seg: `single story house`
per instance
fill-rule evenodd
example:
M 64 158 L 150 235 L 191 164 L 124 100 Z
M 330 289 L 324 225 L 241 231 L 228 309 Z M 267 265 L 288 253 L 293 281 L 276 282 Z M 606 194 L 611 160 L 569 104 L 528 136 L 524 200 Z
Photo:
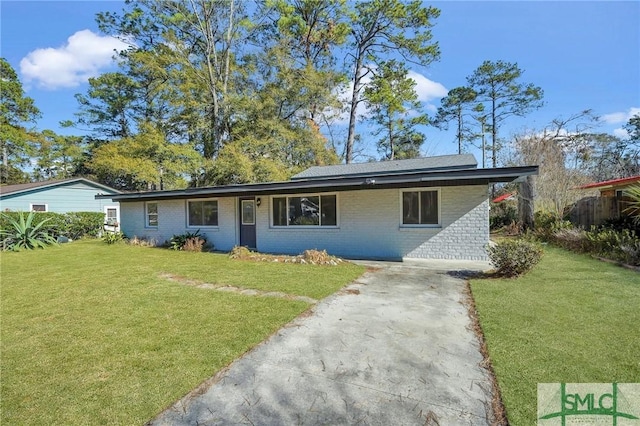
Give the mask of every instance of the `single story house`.
M 598 196 L 593 196 L 585 197 L 577 201 L 571 209 L 569 215 L 571 222 L 579 226 L 586 228 L 596 225 L 600 225 L 608 220 L 618 219 L 626 215 L 625 211 L 630 205 L 630 200 L 625 193 L 625 189 L 635 185 L 640 185 L 640 175 L 629 177 L 591 183 L 577 187 L 574 189 L 585 191 L 598 191 Z
M 479 169 L 473 155 L 465 154 L 380 162 L 312 167 L 284 182 L 259 183 L 98 196 L 120 202 L 122 230 L 126 235 L 154 239 L 161 243 L 178 234 L 200 230 L 217 249 L 227 251 L 237 245 L 246 246 L 267 253 L 299 254 L 306 249 L 326 250 L 331 254 L 352 258 L 375 258 L 384 259 L 423 258 L 487 260 L 485 248 L 489 241 L 489 185 L 498 182 L 512 182 L 538 172 L 538 166 Z
M 635 185 L 640 185 L 640 175 L 604 181 L 591 183 L 577 187 L 584 190 L 591 189 L 597 189 L 601 197 L 611 197 L 622 198 L 624 195 L 624 190 L 630 186 Z
M 80 177 L 65 179 L 0 186 L 0 211 L 21 211 L 26 212 L 33 211 L 63 213 L 70 212 L 103 212 L 105 216 L 105 223 L 114 224 L 120 222 L 120 210 L 118 202 L 105 199 L 96 199 L 96 194 L 118 195 L 120 191 L 105 185 Z

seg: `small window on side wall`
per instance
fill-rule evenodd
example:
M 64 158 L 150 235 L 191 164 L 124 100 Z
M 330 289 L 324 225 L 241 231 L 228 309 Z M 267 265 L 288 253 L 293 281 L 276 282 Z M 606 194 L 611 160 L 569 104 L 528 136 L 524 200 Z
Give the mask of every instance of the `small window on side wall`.
M 48 211 L 48 207 L 47 204 L 31 204 L 30 209 L 30 211 L 37 212 L 46 212 Z
M 439 199 L 437 190 L 426 190 L 422 191 L 402 191 L 402 225 L 440 225 L 439 214 Z
M 158 227 L 158 202 L 146 202 L 146 227 Z

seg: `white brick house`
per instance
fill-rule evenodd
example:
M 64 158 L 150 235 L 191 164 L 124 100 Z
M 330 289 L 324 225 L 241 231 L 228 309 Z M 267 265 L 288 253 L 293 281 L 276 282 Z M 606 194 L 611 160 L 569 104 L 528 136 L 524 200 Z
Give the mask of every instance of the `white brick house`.
M 537 166 L 485 169 L 478 169 L 473 155 L 452 155 L 408 160 L 320 167 L 313 167 L 285 182 L 237 185 L 103 196 L 120 202 L 122 230 L 126 235 L 150 238 L 163 242 L 178 234 L 200 230 L 217 249 L 227 251 L 238 245 L 246 245 L 261 252 L 297 254 L 306 249 L 326 249 L 329 253 L 350 258 L 369 258 L 390 259 L 415 258 L 483 260 L 487 258 L 485 248 L 489 240 L 489 183 L 510 182 L 537 172 Z

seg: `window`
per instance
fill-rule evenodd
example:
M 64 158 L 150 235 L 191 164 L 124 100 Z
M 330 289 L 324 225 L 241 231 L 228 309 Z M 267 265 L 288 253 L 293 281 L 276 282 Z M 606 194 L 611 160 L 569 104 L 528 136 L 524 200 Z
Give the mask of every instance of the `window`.
M 110 226 L 116 226 L 117 224 L 117 208 L 113 207 L 105 207 L 106 213 L 105 212 L 106 217 L 106 224 Z
M 402 225 L 439 225 L 439 190 L 426 190 L 424 191 L 406 191 L 402 192 Z
M 203 226 L 218 226 L 218 200 L 202 200 L 200 201 L 188 201 L 188 227 Z
M 147 202 L 146 205 L 146 227 L 158 227 L 158 202 Z
M 273 226 L 337 226 L 337 198 L 335 194 L 312 195 L 283 197 L 272 197 L 272 214 Z
M 255 225 L 255 215 L 254 200 L 241 200 L 242 216 L 242 225 Z
M 30 210 L 34 212 L 46 212 L 48 211 L 48 207 L 47 204 L 31 204 L 30 206 Z

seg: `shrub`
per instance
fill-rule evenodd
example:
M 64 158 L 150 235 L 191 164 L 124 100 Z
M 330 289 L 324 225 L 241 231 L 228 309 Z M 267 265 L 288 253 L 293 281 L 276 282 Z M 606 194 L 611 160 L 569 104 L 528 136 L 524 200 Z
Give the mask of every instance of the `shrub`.
M 243 246 L 234 246 L 228 256 L 232 259 L 238 259 L 243 260 L 250 259 L 251 257 L 254 253 L 250 251 L 247 247 Z
M 568 227 L 554 230 L 551 236 L 547 240 L 545 240 L 565 249 L 577 252 L 584 252 L 589 250 L 589 241 L 587 237 L 587 233 L 583 229 Z
M 24 214 L 20 212 L 17 220 L 2 214 L 7 221 L 9 225 L 6 229 L 0 230 L 0 234 L 2 237 L 2 250 L 18 251 L 26 249 L 44 248 L 48 246 L 57 244 L 56 237 L 48 233 L 45 224 L 50 220 L 46 218 L 40 221 L 34 222 L 36 215 L 34 212 L 30 212 L 25 219 Z
M 488 248 L 488 254 L 492 264 L 496 267 L 498 274 L 509 277 L 514 277 L 525 273 L 532 269 L 541 259 L 543 252 L 541 247 L 536 243 L 519 239 L 516 240 L 510 239 L 499 242 Z
M 128 244 L 136 246 L 149 247 L 157 247 L 158 245 L 158 241 L 152 238 L 150 239 L 141 238 L 136 236 L 132 236 L 134 237 L 128 240 Z
M 511 203 L 502 202 L 492 206 L 489 217 L 490 225 L 490 230 L 496 230 L 508 226 L 510 226 L 518 220 L 518 212 L 516 207 Z
M 593 254 L 599 256 L 633 265 L 640 265 L 640 260 L 637 255 L 640 250 L 640 240 L 633 231 L 626 229 L 620 231 L 604 228 L 599 229 L 595 228 L 585 234 L 589 244 L 587 250 Z
M 635 221 L 633 217 L 629 216 L 621 216 L 620 218 L 612 219 L 605 220 L 599 228 L 603 228 L 612 229 L 618 231 L 622 231 L 625 229 L 632 231 L 634 231 L 636 235 L 640 235 L 640 222 Z
M 50 235 L 54 237 L 62 236 L 66 236 L 66 230 L 67 226 L 66 219 L 64 214 L 49 212 L 34 212 L 34 220 L 42 222 L 45 222 L 40 229 L 45 230 Z M 9 212 L 4 212 L 0 218 L 0 230 L 7 230 L 12 229 L 11 220 L 18 221 L 20 220 L 20 216 L 26 214 L 22 212 L 11 211 Z
M 205 243 L 205 240 L 199 237 L 196 237 L 192 238 L 188 238 L 185 242 L 183 249 L 184 251 L 197 252 L 201 252 L 203 251 L 203 247 Z
M 534 233 L 535 237 L 542 241 L 549 242 L 554 240 L 556 232 L 561 230 L 574 228 L 571 222 L 559 218 L 550 212 L 538 211 L 534 213 Z
M 42 212 L 34 212 L 35 216 L 38 220 L 48 219 L 41 229 L 46 230 L 48 234 L 54 237 L 64 236 L 73 239 L 78 239 L 86 236 L 97 237 L 102 231 L 104 220 L 104 214 L 100 212 L 70 212 L 66 213 Z M 10 228 L 9 219 L 18 220 L 22 212 L 5 212 L 0 220 L 0 229 L 6 229 Z
M 86 236 L 93 237 L 98 237 L 102 231 L 104 222 L 105 215 L 100 212 L 69 212 L 65 214 L 67 226 L 66 227 L 66 236 L 72 239 L 78 239 Z
M 307 263 L 316 264 L 324 264 L 329 263 L 333 258 L 328 254 L 326 250 L 318 251 L 320 250 L 306 250 L 302 253 L 302 257 Z
M 106 232 L 103 236 L 102 238 L 105 243 L 109 244 L 113 244 L 124 241 L 126 237 L 125 236 L 122 232 Z
M 206 238 L 200 235 L 200 229 L 194 232 L 186 232 L 185 234 L 173 235 L 169 242 L 169 248 L 173 250 L 183 250 L 185 245 L 189 239 L 201 239 L 203 242 L 203 246 L 206 242 Z

